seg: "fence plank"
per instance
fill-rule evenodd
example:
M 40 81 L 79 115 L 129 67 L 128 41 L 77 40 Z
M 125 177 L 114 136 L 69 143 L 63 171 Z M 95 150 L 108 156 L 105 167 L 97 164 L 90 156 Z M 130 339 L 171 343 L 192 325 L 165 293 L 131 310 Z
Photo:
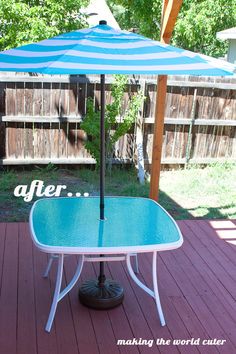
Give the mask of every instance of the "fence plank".
M 6 136 L 6 132 L 5 125 L 4 123 L 0 123 L 0 141 L 3 142 L 5 142 Z M 1 142 L 0 146 L 0 156 L 1 160 L 2 158 L 6 158 L 6 144 L 2 144 Z
M 42 83 L 34 83 L 33 90 L 34 88 L 33 106 L 33 114 L 37 116 L 43 115 L 43 98 L 42 87 Z
M 32 123 L 25 123 L 24 128 L 24 143 L 25 141 L 24 148 L 24 157 L 27 158 L 32 158 L 34 157 L 33 140 L 33 134 Z
M 79 84 L 78 89 L 78 114 L 82 116 L 84 116 L 86 111 L 86 106 L 87 88 L 87 84 Z
M 16 115 L 16 106 L 15 93 L 16 95 L 15 88 L 15 83 L 9 82 L 11 83 L 6 83 L 6 115 Z
M 16 102 L 16 111 L 18 115 L 25 115 L 25 101 L 24 86 L 25 88 L 24 82 L 20 82 L 16 83 L 16 94 L 15 98 Z
M 78 95 L 77 93 L 78 87 L 76 83 L 70 83 L 69 86 L 69 109 L 70 115 L 72 115 L 77 116 L 78 114 L 78 100 L 77 102 Z
M 6 85 L 5 83 L 1 83 L 0 81 L 0 115 L 4 115 L 6 110 L 5 103 L 5 89 Z
M 25 116 L 30 116 L 32 117 L 34 113 L 33 109 L 34 93 L 33 86 L 34 88 L 33 83 L 25 83 L 25 88 L 24 92 L 25 98 L 25 103 L 24 112 Z
M 52 117 L 53 116 L 60 116 L 60 83 L 52 83 L 51 90 L 51 105 L 50 109 Z
M 45 116 L 50 115 L 51 107 L 51 84 L 49 83 L 43 83 L 42 94 L 43 94 L 43 98 L 42 109 L 43 113 L 41 113 Z

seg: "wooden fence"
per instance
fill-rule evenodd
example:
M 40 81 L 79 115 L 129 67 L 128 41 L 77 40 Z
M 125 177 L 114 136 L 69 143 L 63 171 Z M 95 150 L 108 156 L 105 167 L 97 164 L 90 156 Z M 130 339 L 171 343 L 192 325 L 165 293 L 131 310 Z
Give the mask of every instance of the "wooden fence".
M 0 75 L 0 163 L 5 164 L 37 164 L 49 162 L 63 164 L 89 164 L 95 162 L 84 148 L 85 134 L 80 128 L 80 123 L 86 111 L 86 98 L 91 96 L 94 100 L 94 105 L 98 108 L 100 100 L 99 76 L 41 76 L 5 73 Z M 224 78 L 178 77 L 170 76 L 168 80 L 168 89 L 166 105 L 162 160 L 162 164 L 208 163 L 214 161 L 231 160 L 236 162 L 236 78 Z M 130 77 L 130 82 L 124 97 L 124 107 L 126 106 L 129 95 L 141 88 L 144 92 L 146 99 L 140 113 L 143 131 L 143 141 L 144 157 L 147 164 L 151 162 L 156 89 L 156 77 Z M 130 132 L 118 142 L 113 161 L 120 162 L 132 162 L 136 154 L 135 140 L 136 128 L 136 123 Z M 106 76 L 106 103 L 111 102 L 110 86 L 112 77 Z

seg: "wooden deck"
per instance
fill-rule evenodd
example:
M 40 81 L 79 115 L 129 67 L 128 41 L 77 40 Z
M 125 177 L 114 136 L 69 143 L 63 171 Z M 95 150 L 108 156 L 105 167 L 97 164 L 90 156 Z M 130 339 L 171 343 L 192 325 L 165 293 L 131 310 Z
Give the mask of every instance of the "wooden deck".
M 161 329 L 156 312 L 154 301 L 133 283 L 127 274 L 123 263 L 110 263 L 106 269 L 106 273 L 120 281 L 125 289 L 125 299 L 123 305 L 113 310 L 101 312 L 85 308 L 78 301 L 78 285 L 59 303 L 53 328 L 49 335 L 44 331 L 54 287 L 55 266 L 52 271 L 49 279 L 43 279 L 42 274 L 47 261 L 47 256 L 39 251 L 32 245 L 27 224 L 19 223 L 0 224 L 0 284 L 1 288 L 0 305 L 0 354 L 53 354 L 58 353 L 75 354 L 158 353 L 181 353 L 232 354 L 236 352 L 236 221 L 230 220 L 216 221 L 187 220 L 178 222 L 186 241 L 181 249 L 161 253 L 158 258 L 158 269 L 161 299 L 167 325 Z M 117 339 L 134 339 L 132 338 L 147 340 L 170 339 L 172 344 L 148 347 L 147 345 L 131 346 L 117 346 Z M 183 345 L 173 346 L 173 339 L 183 340 L 193 338 L 199 341 L 215 339 L 226 340 L 225 345 Z M 139 256 L 141 279 L 151 286 L 150 272 L 151 258 L 149 254 Z M 76 264 L 76 257 L 71 256 L 66 259 L 64 282 L 70 279 Z M 95 275 L 95 268 L 90 264 L 86 264 L 82 276 L 82 280 Z

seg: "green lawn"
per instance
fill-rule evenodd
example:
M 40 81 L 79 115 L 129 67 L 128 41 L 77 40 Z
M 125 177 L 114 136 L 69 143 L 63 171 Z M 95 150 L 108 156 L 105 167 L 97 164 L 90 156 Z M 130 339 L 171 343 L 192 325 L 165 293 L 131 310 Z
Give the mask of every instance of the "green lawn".
M 192 167 L 188 169 L 169 171 L 163 171 L 161 175 L 160 192 L 159 202 L 177 219 L 197 218 L 236 218 L 236 164 L 231 164 L 225 163 L 212 165 L 205 168 Z M 28 185 L 28 189 L 33 180 L 39 180 L 43 181 L 45 186 L 52 184 L 57 185 L 66 185 L 67 189 L 60 195 L 65 196 L 69 192 L 74 193 L 79 192 L 82 194 L 86 192 L 92 195 L 99 195 L 99 175 L 97 171 L 85 167 L 81 168 L 59 169 L 52 165 L 45 167 L 39 167 L 32 170 L 14 169 L 12 168 L 7 171 L 0 172 L 0 221 L 23 221 L 27 220 L 32 203 L 37 197 L 35 196 L 32 202 L 26 202 L 21 197 L 14 197 L 14 190 L 17 185 Z M 147 197 L 149 193 L 149 182 L 141 186 L 137 180 L 135 168 L 126 169 L 128 168 L 113 167 L 111 173 L 108 172 L 106 178 L 106 194 L 111 195 L 138 196 Z
M 161 192 L 160 201 L 166 209 L 171 210 L 171 207 L 176 208 L 177 218 L 191 218 L 195 217 L 200 218 L 236 218 L 236 164 L 226 164 L 219 164 L 211 165 L 205 168 L 199 168 L 193 167 L 189 169 L 164 172 L 163 171 L 160 186 Z M 174 206 L 175 202 L 180 206 Z

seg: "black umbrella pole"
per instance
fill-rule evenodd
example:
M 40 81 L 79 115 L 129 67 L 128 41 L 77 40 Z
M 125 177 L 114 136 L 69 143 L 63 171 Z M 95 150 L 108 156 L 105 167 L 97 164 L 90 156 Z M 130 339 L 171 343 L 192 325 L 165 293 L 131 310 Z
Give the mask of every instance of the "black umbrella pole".
M 101 75 L 100 83 L 101 85 L 100 91 L 101 93 L 101 106 L 100 127 L 100 220 L 104 220 L 105 216 L 104 215 L 104 210 L 105 206 L 104 203 L 105 181 L 105 142 L 106 138 L 105 133 L 105 75 Z M 100 273 L 98 278 L 99 286 L 103 286 L 105 282 L 104 266 L 104 262 L 100 262 Z
M 100 262 L 100 273 L 98 279 L 94 279 L 86 281 L 82 284 L 79 290 L 79 298 L 81 303 L 88 307 L 99 309 L 108 309 L 117 306 L 122 303 L 124 297 L 124 293 L 123 289 L 120 284 L 115 281 L 110 279 L 106 279 L 104 272 L 104 262 Z M 101 75 L 101 108 L 100 131 L 100 228 L 102 233 L 106 222 L 104 214 L 104 200 L 105 178 L 105 110 L 105 75 Z M 103 255 L 101 255 L 102 260 Z
M 105 180 L 105 138 L 106 140 L 105 133 L 105 75 L 101 75 L 101 108 L 100 129 L 100 219 L 104 221 L 104 200 Z

